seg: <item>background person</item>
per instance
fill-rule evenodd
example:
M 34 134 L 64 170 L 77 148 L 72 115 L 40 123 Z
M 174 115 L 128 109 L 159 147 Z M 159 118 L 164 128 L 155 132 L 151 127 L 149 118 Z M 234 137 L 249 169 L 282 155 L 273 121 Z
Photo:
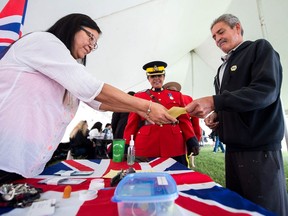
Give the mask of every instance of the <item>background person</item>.
M 112 125 L 113 138 L 116 139 L 123 139 L 123 136 L 124 132 L 127 122 L 129 114 L 129 112 L 113 112 L 112 117 L 111 123 Z M 133 91 L 129 91 L 128 94 L 132 96 L 134 96 L 135 92 Z
M 113 138 L 112 126 L 111 123 L 106 123 L 105 127 L 102 133 L 104 134 L 104 139 L 107 139 L 112 140 Z
M 148 122 L 136 113 L 132 112 L 129 115 L 128 121 L 124 133 L 125 140 L 128 145 L 132 134 L 134 138 L 135 142 L 136 157 L 170 157 L 187 166 L 186 153 L 198 155 L 199 153 L 199 145 L 190 121 L 189 115 L 185 114 L 179 116 L 178 118 L 179 124 L 164 123 L 160 125 L 153 125 Z M 147 78 L 151 85 L 151 88 L 141 92 L 137 92 L 134 97 L 142 98 L 149 101 L 153 101 L 162 105 L 169 109 L 174 106 L 183 107 L 185 106 L 181 92 L 168 90 L 163 88 L 163 84 L 165 77 L 165 69 L 168 65 L 164 62 L 160 61 L 153 61 L 144 65 L 143 68 L 146 72 Z M 187 144 L 187 150 L 185 149 Z
M 225 154 L 225 150 L 223 145 L 219 138 L 219 137 L 216 131 L 214 130 L 209 134 L 209 138 L 211 138 L 213 140 L 214 144 L 213 152 L 216 153 L 217 153 L 218 149 L 220 148 L 223 154 L 224 152 Z
M 288 215 L 288 202 L 281 147 L 281 141 L 284 135 L 284 121 L 280 98 L 280 92 L 282 80 L 282 68 L 279 55 L 273 48 L 269 42 L 264 39 L 260 39 L 255 41 L 243 41 L 243 29 L 239 20 L 236 16 L 229 14 L 224 14 L 215 20 L 211 26 L 211 32 L 217 46 L 227 55 L 223 57 L 224 62 L 219 68 L 214 83 L 215 85 L 216 95 L 200 98 L 195 100 L 185 108 L 191 115 L 199 117 L 204 117 L 208 116 L 205 120 L 206 125 L 212 129 L 217 131 L 221 141 L 225 143 L 226 147 L 225 161 L 226 181 L 226 187 L 236 192 L 255 203 L 260 205 L 278 215 Z
M 90 130 L 90 131 L 94 129 L 98 129 L 97 130 L 99 134 L 102 133 L 102 129 L 103 131 L 102 126 L 104 125 L 100 122 L 98 121 L 94 123 Z
M 98 121 L 94 123 L 94 124 L 91 128 L 89 132 L 89 136 L 94 137 L 92 138 L 100 137 L 102 132 L 102 125 L 104 125 L 100 122 Z
M 85 70 L 86 55 L 98 47 L 97 41 L 102 32 L 93 19 L 83 14 L 69 14 L 59 20 L 45 32 L 34 32 L 24 36 L 11 45 L 0 61 L 0 137 L 0 184 L 22 177 L 33 177 L 41 173 L 57 148 L 64 134 L 66 128 L 73 118 L 79 105 L 80 100 L 89 105 L 95 109 L 124 112 L 136 112 L 144 118 L 158 124 L 165 122 L 173 122 L 177 120 L 168 114 L 166 108 L 159 104 L 133 97 L 120 90 L 97 79 Z M 17 130 L 17 136 L 14 135 Z
M 69 140 L 70 138 L 71 155 L 72 153 L 73 158 L 88 158 L 92 159 L 94 155 L 93 152 L 93 143 L 87 138 L 89 133 L 87 121 L 80 121 L 71 132 L 70 135 Z
M 214 152 L 216 153 L 218 150 L 218 148 L 220 148 L 222 153 L 225 153 L 225 150 L 223 144 L 220 140 L 219 136 L 216 134 L 215 137 L 215 145 L 213 151 Z
M 123 139 L 124 133 L 125 128 L 127 124 L 129 113 L 130 112 L 113 112 L 112 117 L 111 123 L 113 135 L 113 139 Z M 109 154 L 109 157 L 112 158 L 113 156 L 113 145 L 110 145 L 108 150 Z M 129 91 L 127 94 L 134 96 L 135 92 L 133 91 Z

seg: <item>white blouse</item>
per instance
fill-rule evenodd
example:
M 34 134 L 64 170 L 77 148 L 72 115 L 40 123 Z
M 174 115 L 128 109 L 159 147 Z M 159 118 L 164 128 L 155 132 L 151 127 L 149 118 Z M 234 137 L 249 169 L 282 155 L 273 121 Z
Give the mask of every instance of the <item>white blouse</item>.
M 32 177 L 38 175 L 43 171 L 45 164 L 49 161 L 61 140 L 67 126 L 73 118 L 77 110 L 80 100 L 98 110 L 101 103 L 94 101 L 95 97 L 100 93 L 104 84 L 86 71 L 84 66 L 78 63 L 72 56 L 64 44 L 56 37 L 52 34 L 45 32 L 36 32 L 24 36 L 14 44 L 0 61 L 0 169 L 5 171 L 18 173 L 25 177 Z

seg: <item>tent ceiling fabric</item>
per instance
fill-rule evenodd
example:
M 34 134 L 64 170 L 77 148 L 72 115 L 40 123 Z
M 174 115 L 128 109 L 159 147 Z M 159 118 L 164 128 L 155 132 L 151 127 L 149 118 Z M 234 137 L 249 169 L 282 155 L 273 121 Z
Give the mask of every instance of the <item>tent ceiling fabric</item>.
M 267 33 L 267 38 L 280 54 L 284 73 L 282 89 L 282 98 L 284 106 L 287 110 L 288 105 L 287 90 L 288 78 L 287 74 L 288 62 L 287 51 L 288 25 L 287 18 L 288 0 L 269 1 L 253 0 L 218 0 L 214 1 L 208 0 L 123 0 L 119 1 L 109 0 L 29 0 L 23 34 L 33 31 L 45 30 L 51 26 L 56 20 L 70 13 L 84 13 L 95 19 L 103 32 L 99 42 L 99 49 L 88 56 L 87 69 L 99 79 L 111 84 L 125 91 L 131 90 L 138 91 L 150 87 L 141 65 L 151 60 L 162 60 L 168 62 L 166 81 L 180 81 L 184 93 L 189 94 L 194 98 L 214 94 L 214 89 L 212 83 L 213 78 L 220 63 L 220 57 L 223 53 L 215 46 L 210 34 L 210 24 L 217 17 L 223 13 L 232 13 L 239 17 L 243 25 L 245 39 L 254 40 L 263 37 L 261 25 L 259 18 L 259 4 Z M 4 6 L 8 0 L 1 0 L 0 9 Z
M 204 1 L 180 0 L 181 1 L 165 0 L 158 1 L 149 1 L 145 3 L 109 16 L 97 19 L 97 21 L 104 32 L 100 41 L 100 45 L 99 52 L 95 52 L 89 57 L 87 66 L 90 72 L 94 71 L 100 79 L 104 80 L 126 91 L 131 90 L 139 91 L 150 86 L 146 79 L 145 73 L 141 67 L 147 62 L 155 60 L 162 60 L 168 62 L 168 68 L 174 64 L 196 47 L 200 45 L 209 34 L 209 29 L 204 28 L 217 13 L 216 11 L 223 10 L 230 1 L 223 1 L 219 4 L 213 5 L 214 11 L 208 9 L 208 0 Z M 104 70 L 109 71 L 110 78 L 107 81 L 107 74 L 99 74 L 98 72 Z M 203 11 L 207 12 L 209 19 L 205 19 L 206 16 Z M 180 72 L 178 76 L 183 76 Z

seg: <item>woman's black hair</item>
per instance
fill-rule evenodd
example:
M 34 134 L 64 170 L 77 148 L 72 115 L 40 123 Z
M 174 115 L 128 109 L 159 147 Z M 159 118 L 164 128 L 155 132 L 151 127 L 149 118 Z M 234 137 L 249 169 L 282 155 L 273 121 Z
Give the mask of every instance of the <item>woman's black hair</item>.
M 102 123 L 101 122 L 97 122 L 92 126 L 91 130 L 96 128 L 96 130 L 97 128 L 99 132 L 102 132 Z
M 58 20 L 54 25 L 50 27 L 47 31 L 53 34 L 63 42 L 67 48 L 71 51 L 74 39 L 75 34 L 80 30 L 82 26 L 88 27 L 95 30 L 100 34 L 102 33 L 95 21 L 88 16 L 83 14 L 78 13 L 74 13 L 66 16 Z M 83 64 L 85 65 L 86 59 L 86 55 L 83 60 Z

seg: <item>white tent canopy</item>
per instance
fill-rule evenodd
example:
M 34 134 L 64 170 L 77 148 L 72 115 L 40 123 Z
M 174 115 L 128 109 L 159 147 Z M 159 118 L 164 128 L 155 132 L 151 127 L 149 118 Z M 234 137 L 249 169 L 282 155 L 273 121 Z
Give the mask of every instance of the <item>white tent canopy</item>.
M 126 92 L 130 90 L 139 91 L 150 87 L 142 67 L 145 63 L 155 60 L 161 60 L 169 63 L 166 72 L 166 81 L 176 81 L 182 84 L 182 92 L 196 98 L 214 94 L 213 79 L 220 63 L 220 58 L 223 54 L 215 45 L 210 33 L 210 26 L 213 20 L 224 13 L 231 13 L 238 16 L 244 28 L 244 37 L 248 40 L 255 40 L 259 38 L 266 38 L 280 54 L 284 73 L 282 88 L 282 97 L 283 105 L 287 111 L 288 104 L 287 91 L 288 78 L 287 74 L 288 64 L 288 50 L 286 41 L 288 37 L 288 17 L 288 0 L 262 0 L 177 0 L 123 0 L 119 1 L 113 0 L 29 0 L 23 32 L 24 34 L 33 31 L 46 30 L 60 18 L 70 13 L 85 13 L 94 19 L 100 27 L 103 33 L 99 41 L 99 49 L 87 57 L 87 70 L 99 79 L 115 86 Z M 82 105 L 75 119 L 68 128 L 67 133 L 79 120 L 86 119 L 90 123 L 101 120 L 103 113 L 91 111 Z M 104 113 L 104 124 L 110 121 L 111 113 Z M 8 0 L 1 0 L 0 9 L 4 6 Z

